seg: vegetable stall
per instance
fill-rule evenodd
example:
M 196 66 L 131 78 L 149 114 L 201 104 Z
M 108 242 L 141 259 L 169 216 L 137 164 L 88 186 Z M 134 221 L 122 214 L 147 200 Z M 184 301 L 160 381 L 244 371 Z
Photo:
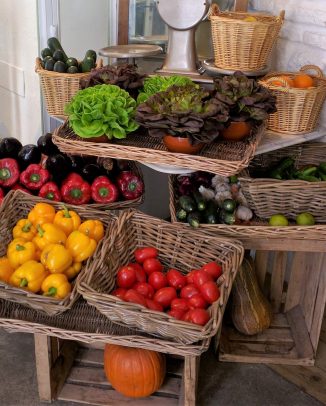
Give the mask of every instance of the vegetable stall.
M 44 401 L 55 399 L 93 404 L 95 398 L 124 402 L 134 400 L 135 404 L 174 404 L 195 405 L 200 356 L 214 342 L 220 361 L 312 366 L 315 362 L 326 300 L 326 284 L 324 273 L 326 246 L 325 204 L 326 176 L 325 144 L 318 141 L 303 143 L 317 127 L 326 92 L 326 80 L 318 66 L 305 66 L 296 72 L 263 72 L 285 18 L 283 11 L 278 16 L 222 11 L 213 6 L 209 13 L 213 39 L 215 68 L 228 73 L 202 77 L 178 72 L 144 74 L 135 65 L 124 63 L 104 66 L 94 50 L 87 50 L 82 61 L 68 56 L 57 38 L 51 38 L 35 63 L 48 113 L 65 121 L 52 132 L 39 137 L 36 145 L 23 145 L 13 137 L 0 140 L 0 232 L 3 237 L 0 244 L 0 325 L 10 331 L 34 333 L 40 399 Z M 160 220 L 138 211 L 147 191 L 138 161 L 169 173 L 170 221 Z M 228 53 L 220 46 L 233 35 L 238 36 L 236 44 L 244 49 L 240 56 L 231 43 Z M 248 57 L 248 44 L 257 47 Z M 175 383 L 183 388 L 180 395 L 175 389 Z M 267 150 L 262 155 L 258 150 L 263 144 Z M 288 144 L 278 144 L 278 137 Z

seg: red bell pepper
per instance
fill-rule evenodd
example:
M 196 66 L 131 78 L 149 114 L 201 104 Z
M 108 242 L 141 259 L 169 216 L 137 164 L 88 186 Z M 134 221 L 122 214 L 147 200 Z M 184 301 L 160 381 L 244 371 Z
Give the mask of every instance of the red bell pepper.
M 55 183 L 50 181 L 50 182 L 45 183 L 41 188 L 38 194 L 38 196 L 49 200 L 56 201 L 61 201 L 61 196 L 60 191 L 58 187 Z
M 29 190 L 25 188 L 21 185 L 17 183 L 18 184 L 16 184 L 10 188 L 12 189 L 10 190 L 20 190 L 26 193 L 31 194 L 31 190 L 30 192 Z
M 71 173 L 62 183 L 61 190 L 62 200 L 67 203 L 78 205 L 85 204 L 89 202 L 91 198 L 91 186 L 79 175 L 75 173 Z
M 136 199 L 140 197 L 144 192 L 144 184 L 141 178 L 130 171 L 125 171 L 120 173 L 120 174 L 117 178 L 117 185 L 121 193 L 125 199 L 130 200 Z
M 117 201 L 119 193 L 118 188 L 105 176 L 97 176 L 99 177 L 95 178 L 91 186 L 92 194 L 92 199 L 97 203 L 111 203 Z
M 20 173 L 19 170 L 19 166 L 16 160 L 11 158 L 4 158 L 0 160 L 0 186 L 5 187 L 10 187 L 16 183 L 18 181 Z
M 4 198 L 4 192 L 2 188 L 0 186 L 0 206 Z
M 26 187 L 31 190 L 39 190 L 44 184 L 48 182 L 50 178 L 50 174 L 48 170 L 42 168 L 42 166 L 38 164 L 30 164 L 26 169 L 26 170 L 21 173 L 20 178 L 20 183 Z

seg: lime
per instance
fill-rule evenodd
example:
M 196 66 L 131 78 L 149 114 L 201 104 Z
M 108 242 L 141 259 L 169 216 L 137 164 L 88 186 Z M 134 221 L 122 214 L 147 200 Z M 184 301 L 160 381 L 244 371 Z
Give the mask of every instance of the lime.
M 299 214 L 296 218 L 296 224 L 299 225 L 310 226 L 315 224 L 315 220 L 312 214 L 307 212 L 306 212 Z
M 280 214 L 274 214 L 276 215 L 272 215 L 269 220 L 269 225 L 272 226 L 280 227 L 283 226 L 288 226 L 288 221 L 286 217 L 284 215 Z

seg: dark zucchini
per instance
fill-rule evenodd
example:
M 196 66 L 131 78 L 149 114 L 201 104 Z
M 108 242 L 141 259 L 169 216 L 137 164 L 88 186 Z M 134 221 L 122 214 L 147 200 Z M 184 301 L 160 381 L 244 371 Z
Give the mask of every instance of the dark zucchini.
M 193 196 L 196 202 L 197 206 L 197 210 L 199 211 L 203 211 L 205 210 L 207 205 L 206 202 L 200 192 L 196 191 L 194 191 L 193 194 Z
M 62 61 L 58 61 L 56 62 L 55 62 L 53 70 L 56 72 L 61 73 L 67 72 L 66 71 L 66 64 Z
M 68 58 L 64 51 L 64 50 L 61 45 L 59 41 L 56 37 L 51 37 L 53 38 L 49 38 L 47 42 L 48 46 L 53 54 L 56 50 L 61 50 L 63 53 L 64 57 L 64 61 L 66 61 Z
M 41 51 L 41 55 L 42 59 L 44 59 L 49 56 L 52 57 L 52 52 L 49 48 L 45 48 Z
M 57 50 L 53 53 L 53 59 L 56 61 L 60 61 L 65 62 L 65 57 L 63 51 L 62 51 L 59 49 Z
M 78 62 L 76 58 L 71 57 L 69 58 L 65 61 L 65 62 L 68 67 L 73 66 L 77 67 L 78 69 Z
M 76 66 L 69 66 L 67 70 L 67 73 L 74 74 L 79 73 L 78 67 Z
M 28 144 L 24 146 L 23 146 L 19 153 L 18 154 L 18 161 L 20 169 L 23 170 L 27 168 L 30 164 L 39 164 L 41 159 L 41 152 L 39 148 L 36 145 L 32 144 Z
M 219 214 L 219 219 L 220 217 L 221 222 L 226 224 L 231 225 L 235 223 L 235 217 L 234 213 L 231 213 L 224 210 L 221 210 Z
M 54 59 L 52 58 L 50 58 L 45 61 L 45 66 L 44 64 L 45 69 L 49 71 L 53 71 L 54 69 L 55 63 L 56 63 Z
M 58 154 L 59 152 L 59 150 L 57 146 L 53 143 L 52 138 L 52 134 L 50 133 L 48 133 L 38 138 L 37 145 L 40 150 L 42 154 L 49 156 L 50 155 Z
M 200 225 L 202 219 L 201 214 L 200 212 L 194 211 L 195 212 L 188 213 L 187 217 L 187 221 L 190 226 L 194 228 L 198 228 Z
M 0 158 L 12 158 L 17 159 L 18 155 L 18 154 L 22 148 L 22 146 L 21 142 L 17 139 L 13 137 L 7 137 L 9 138 L 5 138 L 1 139 L 0 144 Z
M 96 64 L 97 54 L 94 50 L 88 50 L 85 55 L 85 58 L 90 57 L 94 60 L 94 64 L 95 62 Z
M 179 200 L 179 204 L 181 208 L 185 210 L 187 212 L 191 212 L 195 211 L 197 206 L 196 203 L 192 197 L 188 196 L 181 196 Z
M 222 204 L 222 208 L 227 212 L 232 213 L 235 211 L 236 207 L 236 202 L 234 200 L 230 199 L 225 199 Z
M 210 224 L 217 224 L 219 223 L 219 219 L 218 212 L 219 210 L 217 206 L 214 201 L 209 201 L 206 209 L 204 213 L 203 212 L 204 215 L 205 223 Z
M 90 72 L 95 66 L 95 62 L 93 58 L 91 57 L 85 57 L 83 61 L 81 63 L 80 68 L 81 72 L 85 73 L 86 72 Z
M 188 214 L 184 209 L 180 208 L 176 211 L 176 216 L 179 221 L 186 221 L 187 217 L 187 213 Z

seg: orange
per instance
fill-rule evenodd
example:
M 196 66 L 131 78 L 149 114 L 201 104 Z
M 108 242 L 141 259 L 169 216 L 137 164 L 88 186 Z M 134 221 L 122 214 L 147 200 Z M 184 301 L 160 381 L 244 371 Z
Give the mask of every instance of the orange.
M 306 74 L 299 74 L 295 76 L 294 81 L 294 87 L 299 88 L 306 88 L 313 87 L 314 85 L 314 81 L 312 77 Z
M 288 76 L 283 75 L 281 76 L 280 76 L 271 82 L 269 83 L 275 86 L 284 87 L 286 87 L 284 83 L 282 82 L 285 81 L 287 83 L 288 87 L 294 87 L 294 82 L 292 78 Z M 282 81 L 278 79 L 283 79 L 283 81 Z
M 294 87 L 294 81 L 291 77 L 283 75 L 283 76 L 280 77 L 284 80 L 285 80 L 289 87 Z

